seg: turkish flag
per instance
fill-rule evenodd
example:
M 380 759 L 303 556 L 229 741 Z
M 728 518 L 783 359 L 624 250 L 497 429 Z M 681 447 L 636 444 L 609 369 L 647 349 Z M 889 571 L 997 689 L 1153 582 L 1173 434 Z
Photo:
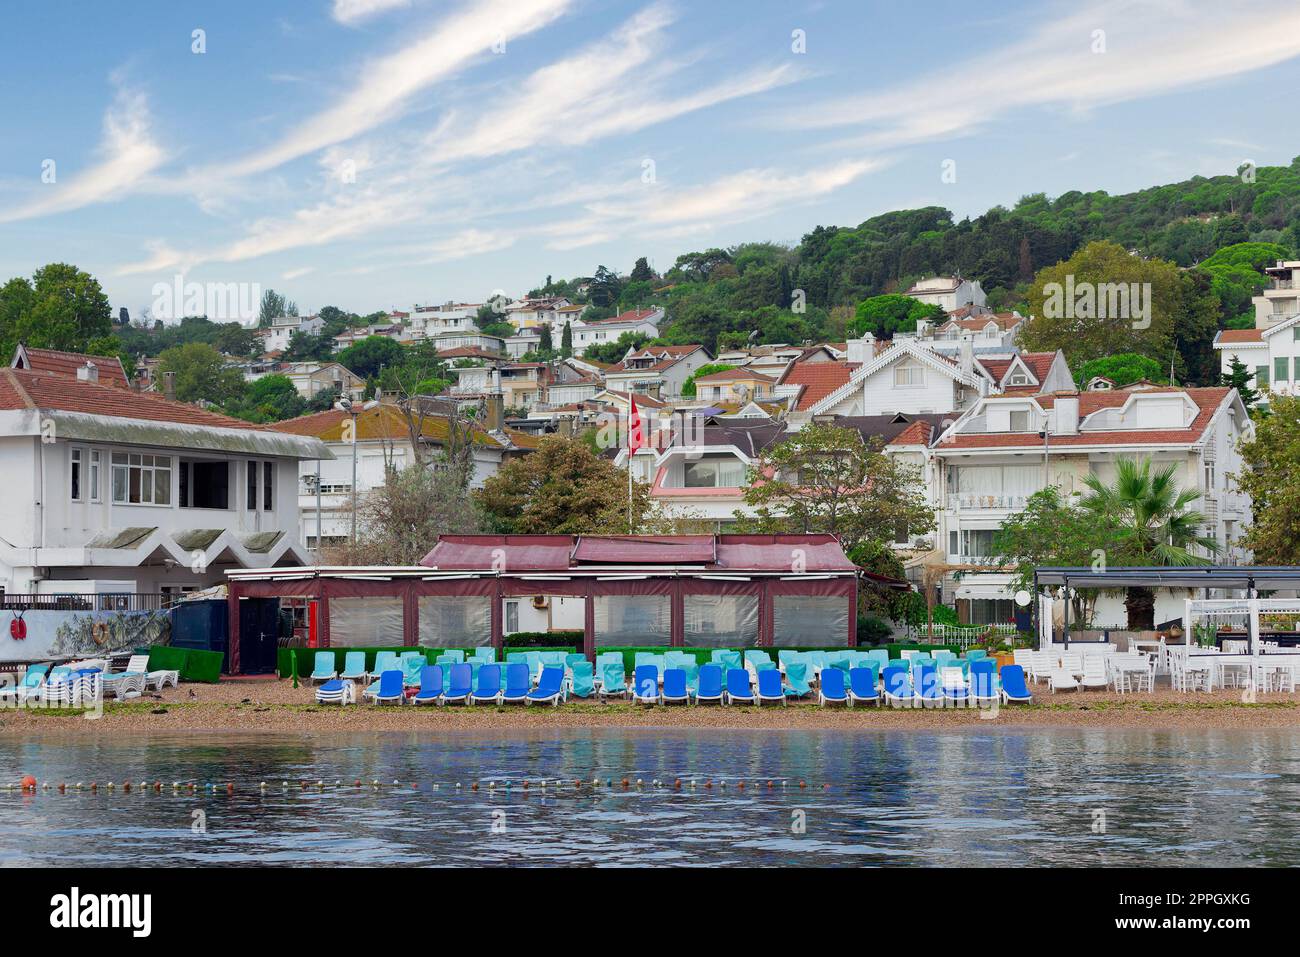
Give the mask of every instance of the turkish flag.
M 629 398 L 630 404 L 628 424 L 628 447 L 630 451 L 634 452 L 641 448 L 649 447 L 644 432 L 644 424 L 640 411 L 637 406 L 633 395 L 629 391 Z

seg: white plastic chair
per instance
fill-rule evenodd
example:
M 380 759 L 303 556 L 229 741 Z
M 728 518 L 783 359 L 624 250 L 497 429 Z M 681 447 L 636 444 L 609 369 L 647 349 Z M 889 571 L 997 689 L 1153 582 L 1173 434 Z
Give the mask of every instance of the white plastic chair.
M 1079 683 L 1071 672 L 1063 667 L 1057 667 L 1052 670 L 1049 677 L 1049 686 L 1052 693 L 1062 690 L 1079 690 Z
M 1084 656 L 1083 663 L 1082 688 L 1096 688 L 1105 689 L 1109 683 L 1105 656 L 1094 654 Z

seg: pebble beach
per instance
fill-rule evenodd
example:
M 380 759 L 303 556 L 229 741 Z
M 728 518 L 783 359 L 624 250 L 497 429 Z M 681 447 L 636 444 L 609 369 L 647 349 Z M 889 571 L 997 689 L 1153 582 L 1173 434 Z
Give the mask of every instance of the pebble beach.
M 113 736 L 170 732 L 254 732 L 331 733 L 353 731 L 481 731 L 556 728 L 737 729 L 933 730 L 1011 728 L 1126 728 L 1154 730 L 1300 728 L 1300 698 L 1291 694 L 1258 694 L 1253 702 L 1244 700 L 1241 690 L 1187 693 L 1158 688 L 1154 693 L 1066 692 L 1052 694 L 1043 686 L 1034 687 L 1035 703 L 990 709 L 955 708 L 819 707 L 814 699 L 790 702 L 787 706 L 642 706 L 616 700 L 608 702 L 572 700 L 558 708 L 534 705 L 474 706 L 316 705 L 310 685 L 268 679 L 185 685 L 124 702 L 109 701 L 98 718 L 68 711 L 0 710 L 0 736 Z

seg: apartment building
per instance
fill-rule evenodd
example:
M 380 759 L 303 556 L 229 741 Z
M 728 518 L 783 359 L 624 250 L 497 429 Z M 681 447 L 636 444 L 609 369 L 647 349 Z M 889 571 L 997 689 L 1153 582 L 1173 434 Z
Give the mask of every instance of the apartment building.
M 1214 347 L 1219 352 L 1222 372 L 1228 373 L 1235 357 L 1255 375 L 1250 387 L 1260 391 L 1266 402 L 1268 394 L 1300 395 L 1300 261 L 1279 261 L 1275 266 L 1264 269 L 1270 280 L 1270 285 L 1252 300 L 1256 311 L 1254 328 L 1221 330 L 1216 337 Z

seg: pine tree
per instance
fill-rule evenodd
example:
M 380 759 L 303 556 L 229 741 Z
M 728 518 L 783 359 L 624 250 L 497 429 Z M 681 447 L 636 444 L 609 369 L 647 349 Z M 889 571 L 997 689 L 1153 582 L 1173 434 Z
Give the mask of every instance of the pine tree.
M 550 325 L 543 325 L 541 328 L 538 350 L 543 354 L 548 354 L 553 352 L 553 341 Z
M 1262 398 L 1260 392 L 1250 386 L 1250 382 L 1255 378 L 1255 373 L 1248 369 L 1238 356 L 1232 355 L 1230 362 L 1230 371 L 1220 375 L 1220 385 L 1235 388 L 1238 392 L 1244 405 L 1249 409 Z
M 566 320 L 562 333 L 561 344 L 561 354 L 564 358 L 568 358 L 573 355 L 572 332 L 571 323 Z

